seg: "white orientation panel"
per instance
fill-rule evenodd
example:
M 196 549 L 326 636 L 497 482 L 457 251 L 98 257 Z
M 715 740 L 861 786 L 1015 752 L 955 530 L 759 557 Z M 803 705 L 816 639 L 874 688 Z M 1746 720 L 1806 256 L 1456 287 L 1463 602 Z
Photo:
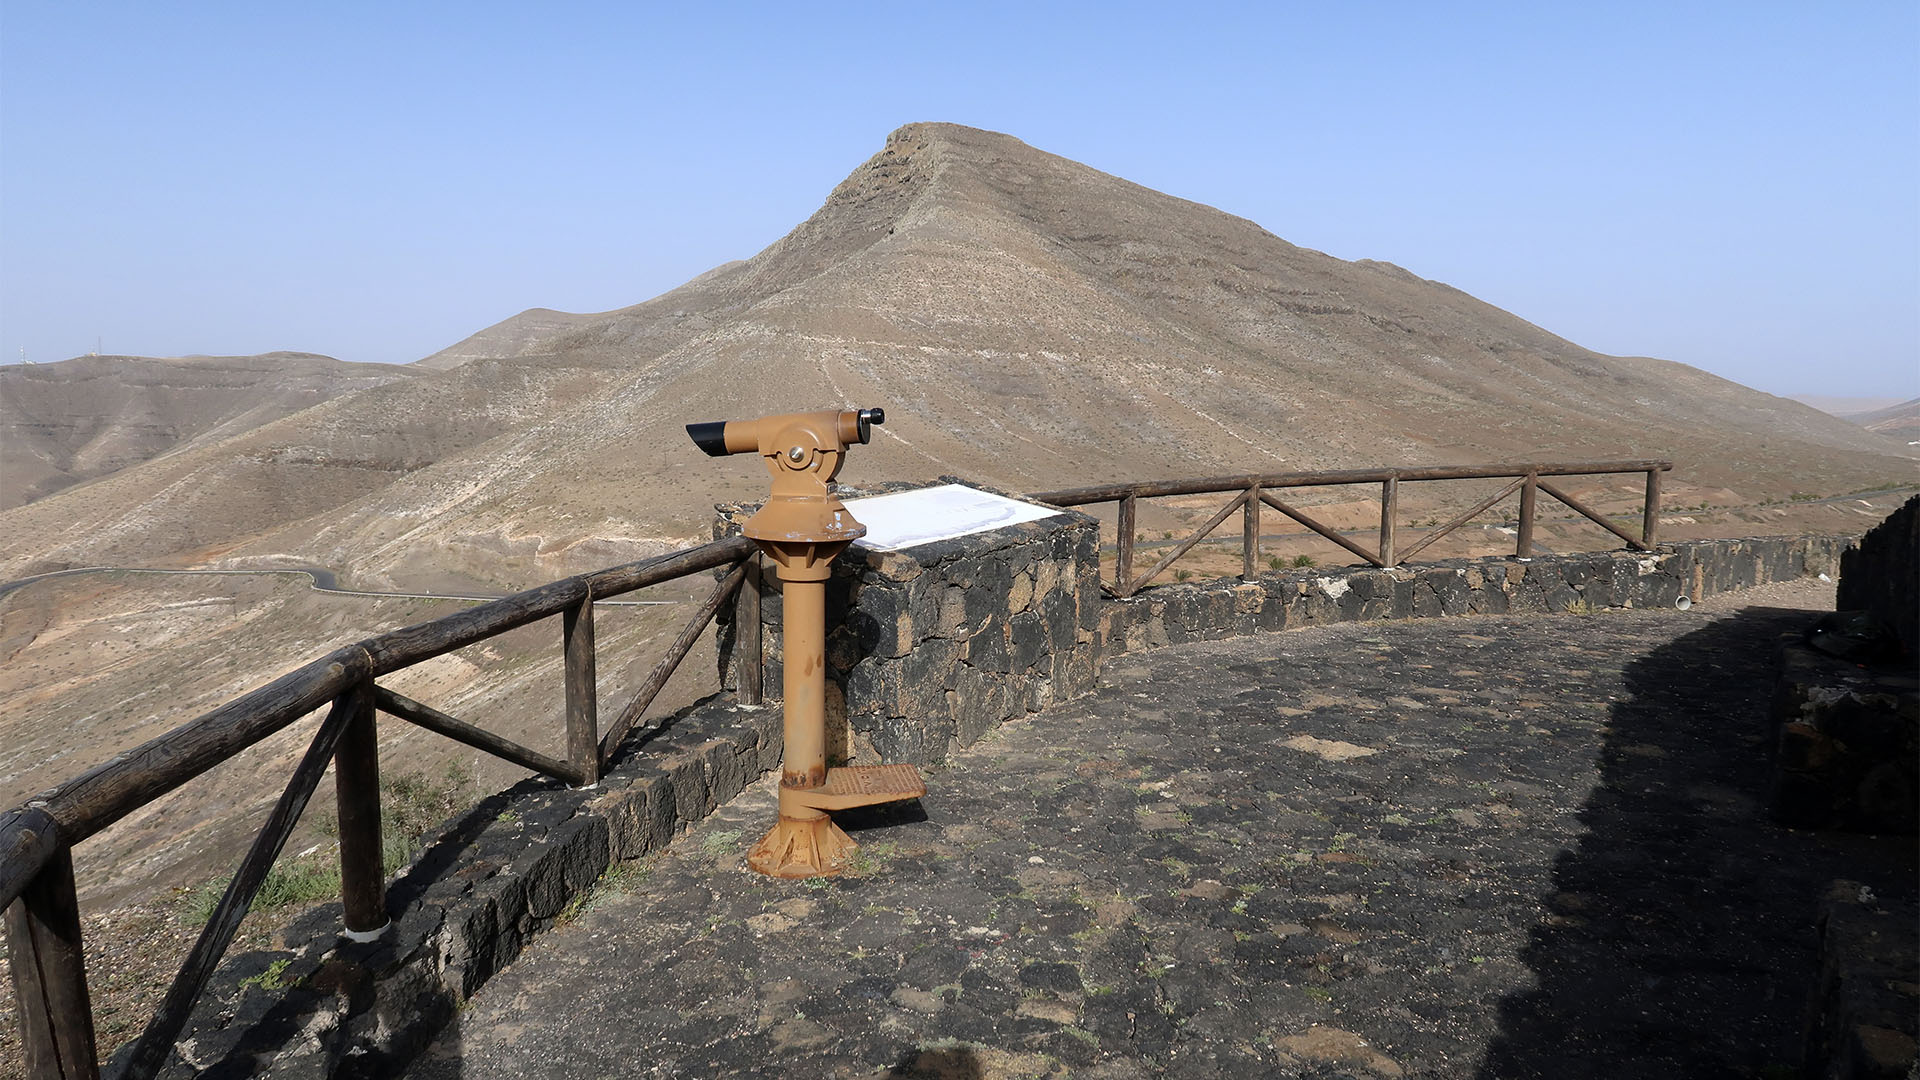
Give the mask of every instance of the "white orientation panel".
M 879 550 L 898 550 L 1056 515 L 1061 511 L 1030 503 L 1018 501 L 962 485 L 950 484 L 931 488 L 849 500 L 845 504 L 854 517 L 868 528 L 868 533 L 855 544 Z

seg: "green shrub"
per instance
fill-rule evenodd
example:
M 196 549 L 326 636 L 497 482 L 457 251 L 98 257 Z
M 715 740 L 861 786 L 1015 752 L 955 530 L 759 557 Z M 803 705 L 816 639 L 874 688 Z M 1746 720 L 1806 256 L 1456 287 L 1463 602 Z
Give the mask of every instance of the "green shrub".
M 342 888 L 337 856 L 333 851 L 288 859 L 284 856 L 268 872 L 251 905 L 251 910 L 270 910 L 338 897 Z M 204 883 L 191 891 L 185 899 L 184 920 L 193 925 L 204 924 L 212 917 L 231 880 L 231 874 Z
M 454 762 L 437 779 L 420 773 L 398 772 L 382 778 L 381 789 L 383 870 L 389 877 L 408 864 L 421 839 L 448 817 L 469 804 L 472 775 L 462 766 Z M 271 910 L 339 897 L 341 888 L 338 851 L 336 843 L 306 855 L 290 856 L 284 853 L 269 870 L 252 903 L 251 910 Z M 188 892 L 182 901 L 181 918 L 191 924 L 203 924 L 213 915 L 233 876 L 228 874 L 204 883 Z M 339 824 L 330 813 L 319 817 L 320 829 L 337 841 Z
M 1315 565 L 1315 559 L 1311 556 L 1306 554 L 1296 555 L 1292 562 L 1293 567 L 1311 567 Z

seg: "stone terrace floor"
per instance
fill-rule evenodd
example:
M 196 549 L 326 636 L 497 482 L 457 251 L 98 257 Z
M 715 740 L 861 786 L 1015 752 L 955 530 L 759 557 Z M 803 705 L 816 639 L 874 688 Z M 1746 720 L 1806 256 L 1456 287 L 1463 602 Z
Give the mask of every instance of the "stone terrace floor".
M 1345 625 L 1139 653 L 1110 663 L 1096 695 L 1006 727 L 929 775 L 929 793 L 917 811 L 852 821 L 864 852 L 857 876 L 808 882 L 771 881 L 743 870 L 743 851 L 774 818 L 773 789 L 764 782 L 660 854 L 605 882 L 592 901 L 483 989 L 408 1074 L 423 1080 L 461 1076 L 1398 1077 L 1687 1078 L 1792 1076 L 1816 961 L 1815 909 L 1834 879 L 1850 879 L 1899 900 L 1915 894 L 1913 842 L 1793 832 L 1769 823 L 1766 709 L 1775 636 L 1806 626 L 1810 612 L 1751 607 L 1742 610 L 1482 618 Z

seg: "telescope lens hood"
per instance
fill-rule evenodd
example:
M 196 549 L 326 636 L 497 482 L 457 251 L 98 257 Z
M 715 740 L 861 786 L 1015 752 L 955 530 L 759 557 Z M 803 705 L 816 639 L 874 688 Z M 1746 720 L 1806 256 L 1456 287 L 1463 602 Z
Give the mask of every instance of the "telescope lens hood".
M 693 423 L 685 425 L 687 433 L 695 444 L 709 456 L 725 456 L 728 452 L 726 448 L 724 436 L 726 421 L 716 422 Z

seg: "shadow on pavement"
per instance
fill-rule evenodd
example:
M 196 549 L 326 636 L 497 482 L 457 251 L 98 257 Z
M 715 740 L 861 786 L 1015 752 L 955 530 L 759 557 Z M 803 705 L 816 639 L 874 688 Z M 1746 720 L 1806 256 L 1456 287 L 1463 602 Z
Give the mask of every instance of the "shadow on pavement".
M 1807 1005 L 1817 974 L 1816 916 L 1821 897 L 1836 878 L 1861 882 L 1890 898 L 1911 899 L 1917 890 L 1912 840 L 1786 829 L 1768 817 L 1771 735 L 1767 713 L 1775 644 L 1782 633 L 1802 631 L 1814 616 L 1802 610 L 1749 608 L 1678 638 L 1625 667 L 1627 697 L 1612 706 L 1599 783 L 1579 813 L 1588 833 L 1558 858 L 1546 909 L 1522 956 L 1537 977 L 1537 989 L 1508 995 L 1500 1005 L 1500 1029 L 1479 1071 L 1481 1080 L 1500 1078 L 1797 1077 Z
M 913 1080 L 982 1080 L 986 1073 L 975 1050 L 963 1047 L 954 1049 L 916 1050 L 909 1053 L 886 1074 L 890 1077 L 909 1078 Z

